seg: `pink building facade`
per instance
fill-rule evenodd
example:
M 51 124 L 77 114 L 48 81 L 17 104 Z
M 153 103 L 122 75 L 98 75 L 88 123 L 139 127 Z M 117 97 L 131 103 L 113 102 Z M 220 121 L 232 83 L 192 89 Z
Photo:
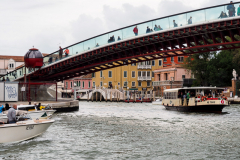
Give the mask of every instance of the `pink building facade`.
M 184 68 L 180 66 L 182 65 L 175 65 L 173 62 L 172 66 L 170 66 L 155 70 L 154 73 L 154 78 L 153 87 L 156 89 L 154 90 L 162 93 L 164 89 L 176 88 L 180 88 L 183 87 L 184 79 L 189 79 L 194 78 L 190 71 L 189 71 Z
M 63 91 L 66 90 L 73 90 L 74 88 L 74 82 L 76 85 L 77 89 L 92 89 L 92 77 L 90 73 L 89 75 L 77 77 L 67 80 L 64 81 L 64 87 Z

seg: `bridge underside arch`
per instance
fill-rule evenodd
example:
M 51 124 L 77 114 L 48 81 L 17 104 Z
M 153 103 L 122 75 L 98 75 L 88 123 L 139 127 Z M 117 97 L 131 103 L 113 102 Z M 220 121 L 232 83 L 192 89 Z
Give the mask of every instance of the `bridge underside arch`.
M 97 91 L 92 93 L 92 97 L 89 97 L 94 100 L 101 101 L 99 100 L 105 101 L 105 96 L 101 94 L 103 93 Z
M 129 64 L 158 59 L 177 56 L 181 56 L 205 52 L 223 50 L 239 48 L 240 40 L 240 32 L 239 25 L 240 27 L 239 19 L 223 20 L 203 24 L 193 25 L 183 28 L 180 27 L 166 31 L 160 32 L 155 32 L 138 37 L 133 38 L 119 43 L 114 43 L 107 46 L 78 55 L 74 56 L 45 68 L 42 69 L 30 75 L 32 80 L 51 81 L 53 80 L 58 81 L 65 80 L 70 78 L 104 70 Z

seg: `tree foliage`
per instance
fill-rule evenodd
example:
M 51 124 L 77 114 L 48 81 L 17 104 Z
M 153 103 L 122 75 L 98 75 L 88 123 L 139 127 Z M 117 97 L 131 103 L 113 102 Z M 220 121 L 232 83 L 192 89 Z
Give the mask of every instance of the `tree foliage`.
M 194 84 L 194 86 L 198 85 L 205 86 L 209 86 L 209 85 L 221 87 L 224 86 L 231 86 L 232 74 L 233 69 L 235 69 L 239 74 L 240 72 L 240 49 L 236 49 L 234 50 L 226 50 L 218 52 L 208 52 L 196 54 L 192 55 L 185 59 L 185 64 L 184 62 L 183 66 L 194 74 L 195 79 Z

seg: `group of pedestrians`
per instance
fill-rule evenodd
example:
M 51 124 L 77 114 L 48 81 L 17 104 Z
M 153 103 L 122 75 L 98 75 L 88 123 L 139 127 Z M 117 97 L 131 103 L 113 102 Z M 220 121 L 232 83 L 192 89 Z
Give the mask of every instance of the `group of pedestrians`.
M 6 78 L 6 80 L 4 76 L 1 81 L 0 79 L 0 81 L 6 82 L 4 81 L 10 81 L 9 77 Z

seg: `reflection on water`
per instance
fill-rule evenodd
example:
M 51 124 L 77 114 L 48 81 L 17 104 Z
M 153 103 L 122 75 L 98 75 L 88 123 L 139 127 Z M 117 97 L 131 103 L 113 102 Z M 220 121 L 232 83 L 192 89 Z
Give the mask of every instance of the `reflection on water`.
M 78 112 L 64 113 L 57 114 L 53 117 L 56 121 L 44 134 L 31 140 L 12 144 L 0 144 L 0 159 L 95 159 L 240 159 L 240 135 L 239 119 L 240 115 L 240 105 L 233 105 L 223 109 L 229 114 L 212 114 L 190 113 L 183 113 L 172 111 L 167 111 L 163 106 L 153 105 L 149 103 L 136 104 L 130 103 L 108 103 L 80 102 L 80 108 Z

